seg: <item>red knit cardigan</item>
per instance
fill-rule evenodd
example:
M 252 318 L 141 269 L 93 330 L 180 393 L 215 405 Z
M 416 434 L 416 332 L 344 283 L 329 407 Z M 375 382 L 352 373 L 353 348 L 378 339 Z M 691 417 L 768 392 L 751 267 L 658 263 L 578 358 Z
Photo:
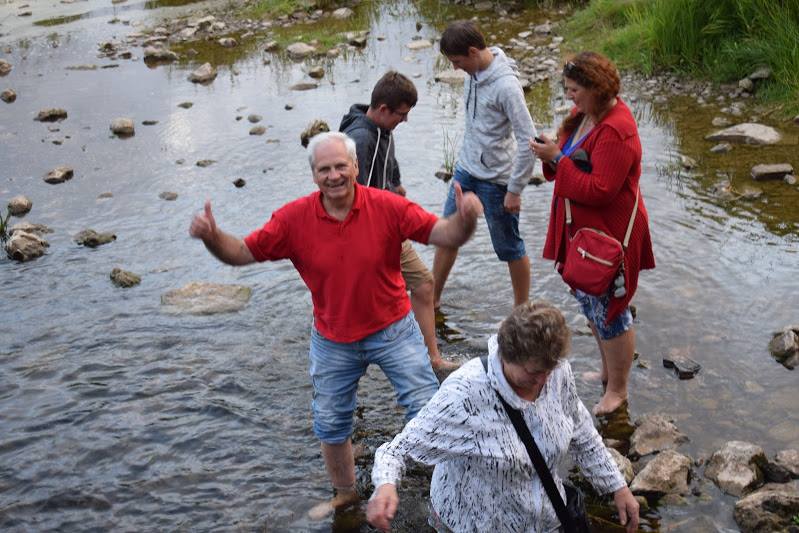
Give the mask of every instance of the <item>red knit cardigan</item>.
M 543 253 L 544 258 L 554 260 L 559 271 L 565 258 L 569 240 L 565 218 L 565 198 L 570 199 L 572 216 L 571 234 L 583 227 L 591 227 L 608 233 L 623 243 L 624 238 L 634 205 L 640 177 L 642 150 L 635 121 L 629 109 L 620 98 L 617 103 L 591 131 L 579 147 L 588 152 L 592 165 L 592 173 L 588 174 L 578 169 L 570 158 L 562 157 L 554 171 L 547 163 L 542 166 L 546 180 L 555 182 L 549 222 Z M 606 322 L 612 321 L 626 308 L 635 293 L 640 270 L 655 268 L 646 208 L 641 196 L 628 248 L 624 257 L 626 294 L 623 298 L 611 298 Z M 558 143 L 563 148 L 570 131 Z

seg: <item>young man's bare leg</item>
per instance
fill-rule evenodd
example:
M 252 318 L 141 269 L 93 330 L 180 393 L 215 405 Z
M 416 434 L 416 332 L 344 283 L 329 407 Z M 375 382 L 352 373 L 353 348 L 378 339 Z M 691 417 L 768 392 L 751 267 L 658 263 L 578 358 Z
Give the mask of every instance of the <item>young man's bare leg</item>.
M 458 252 L 458 248 L 446 248 L 437 246 L 434 254 L 433 273 L 435 286 L 434 295 L 434 309 L 440 308 L 441 296 L 442 292 L 452 268 L 457 258 Z
M 604 365 L 607 369 L 607 387 L 603 396 L 593 409 L 595 415 L 603 415 L 608 414 L 616 410 L 628 399 L 628 382 L 634 356 L 635 344 L 635 333 L 632 327 L 619 336 L 606 340 L 600 340 L 601 350 L 604 357 Z
M 452 370 L 457 369 L 460 365 L 455 362 L 444 360 L 441 356 L 438 347 L 435 330 L 434 295 L 434 281 L 423 281 L 415 287 L 411 289 L 411 303 L 414 314 L 418 323 L 427 348 L 432 368 L 435 370 Z
M 351 440 L 347 439 L 344 443 L 338 444 L 321 443 L 321 448 L 325 465 L 335 491 L 334 497 L 330 501 L 314 506 L 308 513 L 310 518 L 317 520 L 321 519 L 338 509 L 357 503 L 359 499 L 356 489 L 354 459 Z
M 531 274 L 529 256 L 525 256 L 519 259 L 507 262 L 510 275 L 514 296 L 514 305 L 516 306 L 528 301 L 531 281 Z

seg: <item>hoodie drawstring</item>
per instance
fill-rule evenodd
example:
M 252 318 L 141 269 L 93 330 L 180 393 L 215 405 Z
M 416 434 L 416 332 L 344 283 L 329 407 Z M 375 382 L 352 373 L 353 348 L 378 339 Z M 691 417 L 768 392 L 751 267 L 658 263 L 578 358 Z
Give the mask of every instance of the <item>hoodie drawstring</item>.
M 477 86 L 474 82 L 475 77 L 470 75 L 469 90 L 466 100 L 466 108 L 468 113 L 469 108 L 469 104 L 471 100 L 472 91 L 472 87 L 474 84 L 474 103 L 472 107 L 473 119 L 476 118 L 477 98 Z
M 369 187 L 371 182 L 372 173 L 374 168 L 374 164 L 378 152 L 381 135 L 381 130 L 378 126 L 377 130 L 378 134 L 377 141 L 371 164 L 366 186 Z
M 387 189 L 386 185 L 387 183 L 387 167 L 393 136 L 389 132 L 388 139 L 388 143 L 384 159 L 383 180 L 382 185 L 382 189 Z M 377 153 L 377 148 L 376 151 Z

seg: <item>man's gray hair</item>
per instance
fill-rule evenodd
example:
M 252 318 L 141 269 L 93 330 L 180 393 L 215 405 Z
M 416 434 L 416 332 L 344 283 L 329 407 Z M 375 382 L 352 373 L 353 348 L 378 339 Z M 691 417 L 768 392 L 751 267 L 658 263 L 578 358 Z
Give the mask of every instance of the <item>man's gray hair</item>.
M 347 135 L 340 132 L 323 132 L 312 137 L 307 148 L 308 152 L 309 162 L 312 170 L 314 170 L 315 162 L 315 151 L 319 146 L 332 141 L 335 140 L 344 144 L 348 155 L 353 162 L 357 164 L 357 154 L 355 142 Z

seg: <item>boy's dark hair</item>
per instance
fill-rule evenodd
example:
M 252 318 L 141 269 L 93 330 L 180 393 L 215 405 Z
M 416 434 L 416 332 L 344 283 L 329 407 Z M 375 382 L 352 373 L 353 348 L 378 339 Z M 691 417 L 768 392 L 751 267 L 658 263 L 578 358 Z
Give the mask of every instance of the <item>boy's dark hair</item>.
M 392 70 L 383 75 L 374 87 L 371 95 L 370 108 L 377 109 L 381 104 L 385 104 L 389 109 L 393 111 L 397 109 L 403 104 L 413 107 L 416 105 L 418 97 L 416 88 L 411 80 L 399 72 Z
M 440 42 L 440 49 L 441 53 L 447 56 L 459 55 L 460 56 L 467 56 L 470 46 L 482 51 L 487 47 L 484 36 L 478 28 L 473 22 L 461 20 L 451 23 L 446 29 L 442 35 Z

